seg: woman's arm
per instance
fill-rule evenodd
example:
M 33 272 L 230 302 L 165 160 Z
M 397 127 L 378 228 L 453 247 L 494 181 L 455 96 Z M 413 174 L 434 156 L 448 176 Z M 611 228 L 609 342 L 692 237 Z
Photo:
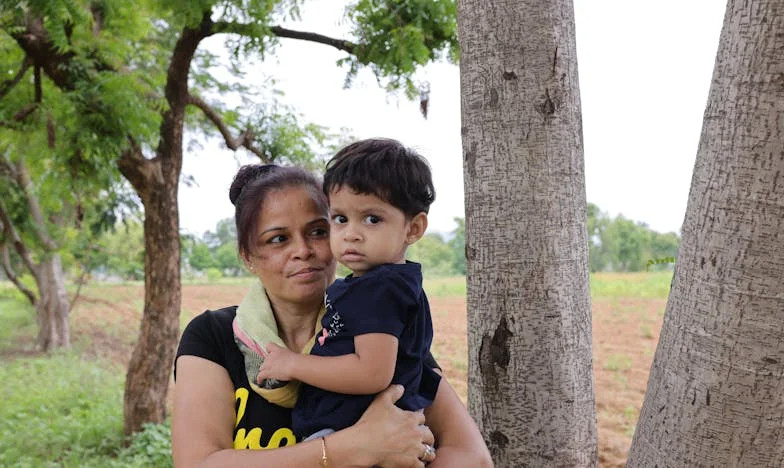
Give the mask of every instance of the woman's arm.
M 177 359 L 177 379 L 175 387 L 172 426 L 172 448 L 174 464 L 177 468 L 198 466 L 241 467 L 254 465 L 284 467 L 318 467 L 322 458 L 321 440 L 317 440 L 269 450 L 233 450 L 232 438 L 236 415 L 233 385 L 225 369 L 217 364 L 199 357 L 184 355 Z M 425 467 L 418 457 L 424 452 L 422 443 L 433 444 L 433 434 L 420 426 L 424 421 L 424 416 L 416 412 L 404 412 L 393 405 L 402 394 L 402 386 L 392 386 L 377 397 L 357 424 L 325 437 L 329 467 L 365 467 L 373 465 L 388 467 Z
M 313 386 L 336 393 L 368 395 L 378 393 L 390 385 L 394 373 L 398 348 L 398 340 L 394 335 L 383 333 L 368 333 L 353 337 L 355 353 L 337 356 L 320 356 L 296 353 L 286 348 L 270 343 L 267 347 L 267 354 L 258 375 L 258 381 L 268 378 L 283 380 L 298 380 Z
M 428 468 L 449 467 L 466 467 L 475 468 L 494 467 L 493 462 L 488 449 L 478 428 L 465 407 L 446 379 L 442 377 L 439 386 L 434 402 L 425 411 L 427 424 L 435 435 L 436 439 L 437 456 L 434 462 L 429 464 Z

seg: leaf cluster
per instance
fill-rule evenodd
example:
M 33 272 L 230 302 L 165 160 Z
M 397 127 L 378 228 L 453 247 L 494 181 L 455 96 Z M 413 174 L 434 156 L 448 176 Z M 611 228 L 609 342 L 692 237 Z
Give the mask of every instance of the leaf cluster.
M 456 4 L 454 0 L 361 0 L 346 8 L 346 16 L 353 25 L 352 33 L 357 41 L 353 54 L 337 62 L 349 67 L 346 82 L 347 88 L 363 66 L 367 66 L 374 72 L 380 84 L 390 91 L 403 90 L 408 98 L 413 98 L 420 91 L 413 79 L 413 73 L 420 67 L 430 62 L 445 58 L 453 62 L 457 61 L 459 48 L 457 43 Z

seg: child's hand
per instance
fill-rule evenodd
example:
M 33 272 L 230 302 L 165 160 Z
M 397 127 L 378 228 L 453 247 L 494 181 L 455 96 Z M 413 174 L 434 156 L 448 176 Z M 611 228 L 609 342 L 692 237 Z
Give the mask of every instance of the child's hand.
M 269 343 L 266 348 L 266 354 L 256 380 L 258 384 L 265 379 L 276 379 L 282 381 L 294 380 L 294 376 L 292 374 L 296 360 L 300 355 L 286 348 L 273 343 Z

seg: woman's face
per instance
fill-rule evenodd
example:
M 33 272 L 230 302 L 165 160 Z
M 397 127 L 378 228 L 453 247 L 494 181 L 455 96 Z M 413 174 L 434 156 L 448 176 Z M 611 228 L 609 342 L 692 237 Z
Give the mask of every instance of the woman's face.
M 324 211 L 314 199 L 314 195 L 309 188 L 302 186 L 276 189 L 267 195 L 258 217 L 256 234 L 251 244 L 253 251 L 245 256 L 248 265 L 264 284 L 273 306 L 277 304 L 308 305 L 322 302 L 326 288 L 334 278 L 336 265 L 330 250 L 328 213 Z

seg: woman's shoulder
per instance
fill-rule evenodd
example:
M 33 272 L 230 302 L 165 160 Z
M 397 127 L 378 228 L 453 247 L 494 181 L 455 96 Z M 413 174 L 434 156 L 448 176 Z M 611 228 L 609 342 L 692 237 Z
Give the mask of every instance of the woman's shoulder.
M 176 356 L 191 355 L 208 359 L 226 367 L 226 355 L 231 353 L 236 346 L 233 339 L 232 322 L 236 314 L 237 305 L 215 310 L 208 310 L 192 318 L 186 327 L 181 336 Z
M 228 326 L 231 330 L 231 324 L 236 315 L 238 305 L 234 305 L 214 310 L 207 310 L 200 314 L 192 318 L 188 326 L 194 325 L 200 327 Z

